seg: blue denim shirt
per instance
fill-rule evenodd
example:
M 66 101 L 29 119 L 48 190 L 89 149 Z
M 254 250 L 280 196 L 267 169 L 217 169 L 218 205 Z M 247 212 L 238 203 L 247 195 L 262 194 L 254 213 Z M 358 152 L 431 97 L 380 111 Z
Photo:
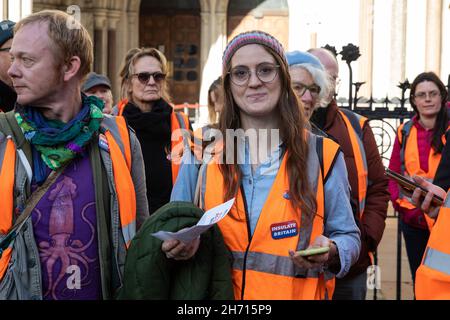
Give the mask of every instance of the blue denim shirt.
M 342 152 L 337 158 L 333 168 L 324 186 L 325 200 L 324 227 L 324 235 L 336 243 L 339 253 L 341 269 L 336 276 L 341 279 L 347 274 L 351 266 L 357 261 L 360 251 L 360 232 L 355 222 L 350 203 L 350 189 L 347 176 L 347 171 Z M 239 165 L 243 175 L 242 184 L 247 204 L 251 231 L 253 235 L 261 212 L 275 179 L 281 163 L 281 146 L 272 153 L 269 158 L 260 165 L 253 172 L 249 159 L 249 151 L 247 143 L 245 149 L 245 162 Z M 187 151 L 183 158 L 178 177 L 171 194 L 171 201 L 193 201 L 200 164 L 191 153 Z M 200 197 L 204 197 L 205 191 L 203 186 Z

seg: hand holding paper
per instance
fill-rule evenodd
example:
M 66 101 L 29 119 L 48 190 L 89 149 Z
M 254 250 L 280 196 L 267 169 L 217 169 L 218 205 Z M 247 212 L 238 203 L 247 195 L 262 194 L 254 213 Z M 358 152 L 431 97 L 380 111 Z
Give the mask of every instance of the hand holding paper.
M 182 229 L 177 232 L 159 231 L 151 235 L 163 241 L 167 240 L 171 240 L 175 239 L 187 244 L 194 240 L 207 230 L 226 216 L 233 205 L 235 198 L 230 200 L 205 212 L 201 219 L 200 219 L 196 225 L 189 228 Z

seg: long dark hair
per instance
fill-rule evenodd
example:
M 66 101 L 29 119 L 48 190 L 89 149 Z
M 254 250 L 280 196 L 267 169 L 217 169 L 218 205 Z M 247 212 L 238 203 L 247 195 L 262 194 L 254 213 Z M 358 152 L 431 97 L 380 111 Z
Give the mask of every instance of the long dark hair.
M 434 83 L 438 88 L 440 93 L 441 99 L 441 108 L 437 116 L 434 128 L 433 133 L 431 144 L 436 153 L 441 153 L 444 146 L 442 142 L 442 135 L 446 132 L 448 125 L 449 118 L 446 104 L 447 94 L 447 90 L 444 84 L 437 75 L 433 72 L 423 72 L 416 77 L 411 85 L 410 96 L 410 102 L 418 118 L 420 118 L 420 115 L 414 101 L 414 98 L 416 91 L 417 86 L 421 83 L 425 81 L 429 81 Z
M 306 129 L 308 126 L 306 118 L 301 107 L 301 101 L 297 97 L 290 85 L 291 81 L 287 65 L 271 48 L 264 46 L 262 47 L 276 59 L 278 65 L 280 65 L 279 75 L 282 89 L 278 103 L 278 107 L 279 123 L 284 124 L 279 128 L 280 133 L 289 155 L 287 159 L 287 174 L 289 182 L 289 191 L 291 198 L 293 209 L 300 209 L 307 219 L 306 222 L 310 223 L 316 212 L 317 206 L 316 197 L 308 181 L 307 170 L 307 161 L 309 149 L 307 139 Z M 230 80 L 228 71 L 231 69 L 231 59 L 229 59 L 228 65 L 224 68 L 222 76 L 223 82 L 222 90 L 224 99 L 223 110 L 219 119 L 219 128 L 222 133 L 223 137 L 226 137 L 226 129 L 237 129 L 241 128 L 240 117 L 239 118 L 240 110 L 232 96 Z M 225 200 L 235 197 L 240 186 L 242 174 L 235 160 L 235 164 L 229 164 L 225 163 L 220 164 L 220 169 L 224 180 Z M 224 143 L 224 160 L 226 157 L 226 143 Z

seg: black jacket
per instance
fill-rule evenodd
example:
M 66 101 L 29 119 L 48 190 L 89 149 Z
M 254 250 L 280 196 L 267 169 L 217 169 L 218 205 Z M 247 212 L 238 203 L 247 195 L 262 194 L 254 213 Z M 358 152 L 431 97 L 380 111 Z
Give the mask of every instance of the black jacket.
M 151 112 L 143 112 L 136 106 L 130 102 L 125 106 L 123 115 L 126 119 L 129 126 L 134 130 L 141 145 L 144 160 L 147 186 L 147 196 L 150 215 L 163 205 L 169 202 L 172 189 L 172 169 L 171 162 L 167 156 L 171 148 L 171 117 L 172 107 L 162 99 L 155 103 Z

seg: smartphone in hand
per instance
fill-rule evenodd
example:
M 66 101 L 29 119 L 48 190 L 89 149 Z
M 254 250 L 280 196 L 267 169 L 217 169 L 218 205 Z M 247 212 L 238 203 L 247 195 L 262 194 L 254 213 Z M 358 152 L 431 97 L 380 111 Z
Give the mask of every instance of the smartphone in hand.
M 302 257 L 306 257 L 310 256 L 317 255 L 329 252 L 330 248 L 331 247 L 317 247 L 315 248 L 311 248 L 295 252 L 297 253 L 295 254 L 302 256 Z
M 403 188 L 412 193 L 418 187 L 421 191 L 421 202 L 423 201 L 428 191 L 414 181 L 389 169 L 387 167 L 385 170 L 385 175 L 394 180 Z M 442 206 L 444 200 L 440 197 L 436 195 L 434 195 L 432 199 L 432 205 L 437 207 Z

